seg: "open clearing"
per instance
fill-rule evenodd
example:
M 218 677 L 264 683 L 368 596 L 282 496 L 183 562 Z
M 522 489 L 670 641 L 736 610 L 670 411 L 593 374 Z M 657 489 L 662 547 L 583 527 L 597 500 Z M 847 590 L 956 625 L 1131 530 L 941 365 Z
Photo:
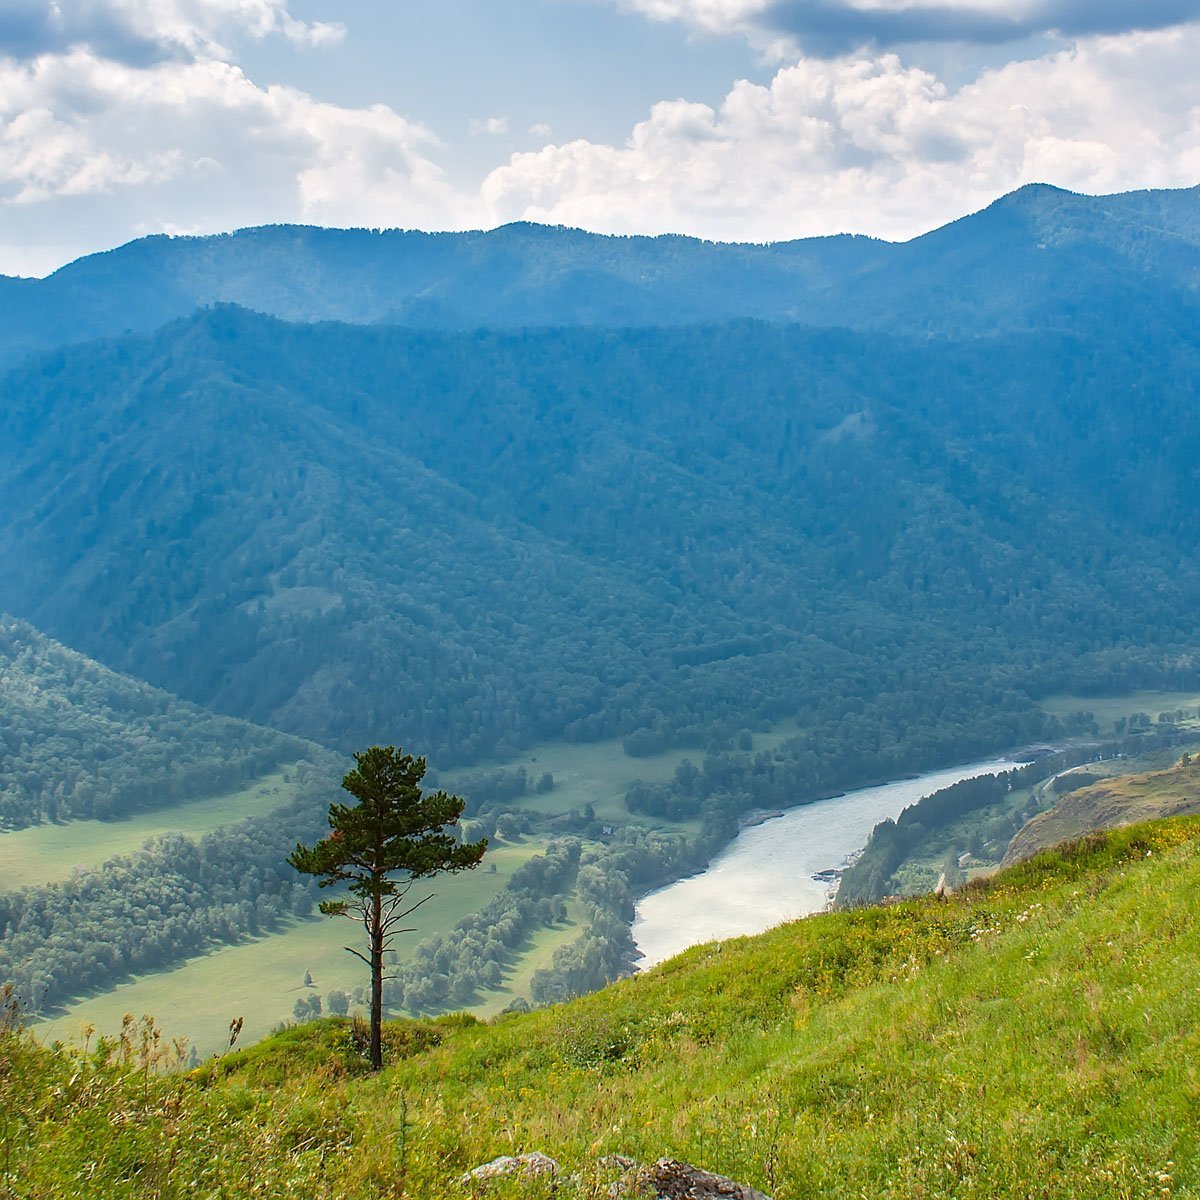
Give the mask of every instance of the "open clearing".
M 439 785 L 453 790 L 457 782 L 481 772 L 499 769 L 511 771 L 524 767 L 532 782 L 548 770 L 554 776 L 555 788 L 544 794 L 531 793 L 512 802 L 522 808 L 548 816 L 565 814 L 591 804 L 598 819 L 661 826 L 662 821 L 630 814 L 623 803 L 627 787 L 638 779 L 650 783 L 668 781 L 685 758 L 698 764 L 705 758 L 703 749 L 675 749 L 643 757 L 630 757 L 624 753 L 621 738 L 589 743 L 550 742 L 535 747 L 509 762 L 484 764 L 467 770 L 440 772 Z M 784 722 L 769 732 L 755 732 L 751 753 L 770 752 L 799 731 L 794 722 Z
M 267 812 L 287 801 L 292 787 L 284 778 L 291 767 L 284 767 L 233 792 L 148 812 L 120 821 L 81 820 L 0 833 L 0 891 L 58 882 L 69 877 L 77 869 L 92 868 L 117 856 L 139 850 L 149 838 L 173 832 L 198 837 L 223 825 Z
M 219 1051 L 226 1043 L 229 1020 L 244 1017 L 243 1042 L 255 1041 L 291 1015 L 308 970 L 322 999 L 332 989 L 350 990 L 367 982 L 365 968 L 342 947 L 356 943 L 356 930 L 345 921 L 315 917 L 253 941 L 219 949 L 170 970 L 142 976 L 101 995 L 82 1000 L 37 1027 L 42 1038 L 77 1040 L 83 1023 L 111 1034 L 126 1013 L 154 1015 L 169 1036 L 188 1037 L 203 1056 Z M 269 810 L 287 796 L 282 770 L 237 793 L 157 812 L 119 823 L 84 822 L 38 828 L 0 836 L 0 878 L 9 860 L 15 864 L 14 886 L 66 878 L 76 866 L 89 866 L 140 847 L 149 836 L 174 831 L 198 835 L 240 817 Z M 516 760 L 439 773 L 438 785 L 453 790 L 457 781 L 484 771 L 524 767 L 532 780 L 549 770 L 556 780 L 551 793 L 526 795 L 513 803 L 548 818 L 592 805 L 599 819 L 680 829 L 690 826 L 631 816 L 624 808 L 624 792 L 633 781 L 665 782 L 685 758 L 700 763 L 703 750 L 673 750 L 647 757 L 627 757 L 618 738 L 589 744 L 554 742 L 535 746 Z M 495 843 L 479 870 L 433 883 L 438 896 L 420 911 L 419 932 L 397 944 L 399 958 L 404 961 L 422 938 L 449 930 L 460 919 L 485 905 L 523 862 L 544 849 L 544 842 L 532 837 L 518 844 Z M 566 924 L 537 931 L 500 989 L 484 993 L 472 1011 L 489 1016 L 527 993 L 533 972 L 549 964 L 555 950 L 578 936 L 580 913 L 571 901 Z M 768 733 L 755 732 L 751 753 L 770 752 L 798 731 L 795 723 L 783 723 Z M 9 838 L 25 838 L 8 850 Z
M 528 944 L 524 947 L 515 967 L 506 972 L 502 987 L 481 993 L 481 1002 L 468 1008 L 479 1017 L 491 1017 L 503 1011 L 517 996 L 529 1000 L 531 979 L 538 970 L 549 967 L 556 949 L 571 942 L 579 935 L 583 917 L 582 906 L 573 898 L 567 902 L 567 920 L 561 924 L 536 930 Z
M 1041 709 L 1060 718 L 1076 712 L 1091 712 L 1097 721 L 1101 734 L 1111 734 L 1115 721 L 1139 713 L 1145 713 L 1154 723 L 1161 712 L 1175 712 L 1181 709 L 1189 710 L 1187 723 L 1195 723 L 1195 713 L 1200 704 L 1200 692 L 1139 691 L 1119 696 L 1087 696 L 1065 695 L 1047 697 L 1040 702 Z
M 152 1015 L 168 1036 L 192 1040 L 201 1056 L 215 1053 L 225 1047 L 230 1019 L 244 1017 L 243 1042 L 256 1041 L 291 1015 L 297 997 L 314 992 L 323 998 L 332 989 L 349 989 L 369 983 L 366 967 L 344 949 L 347 944 L 362 948 L 364 937 L 360 928 L 343 919 L 315 916 L 269 936 L 211 952 L 171 970 L 141 976 L 104 994 L 72 1004 L 62 1015 L 35 1025 L 40 1039 L 78 1041 L 85 1022 L 108 1034 L 119 1030 L 124 1013 Z M 420 939 L 450 930 L 457 921 L 482 907 L 502 889 L 515 870 L 545 846 L 531 839 L 519 844 L 500 844 L 489 851 L 480 869 L 430 881 L 436 897 L 418 911 L 418 933 L 397 939 L 396 950 L 400 962 L 410 957 Z M 310 990 L 302 985 L 306 970 L 311 973 L 315 985 Z M 511 992 L 495 1006 L 502 1009 L 516 993 Z

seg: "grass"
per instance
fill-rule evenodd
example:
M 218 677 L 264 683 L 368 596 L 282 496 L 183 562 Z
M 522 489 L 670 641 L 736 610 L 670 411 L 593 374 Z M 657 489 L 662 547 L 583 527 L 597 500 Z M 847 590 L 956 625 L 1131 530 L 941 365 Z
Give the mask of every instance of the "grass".
M 906 896 L 932 891 L 941 873 L 951 866 L 948 876 L 952 886 L 963 880 L 992 874 L 1000 865 L 1098 829 L 1190 810 L 1168 803 L 1129 807 L 1125 817 L 1118 816 L 1122 801 L 1114 799 L 1107 809 L 1092 809 L 1068 795 L 1055 790 L 1052 780 L 1045 780 L 1027 788 L 1015 790 L 998 803 L 966 814 L 957 820 L 928 831 L 894 874 L 898 891 Z M 1174 747 L 1152 750 L 1133 758 L 1122 758 L 1090 763 L 1066 773 L 1116 777 L 1173 767 L 1184 748 Z M 974 854 L 960 872 L 955 865 L 961 855 L 974 846 Z M 1188 749 L 1195 753 L 1200 747 L 1191 745 Z
M 54 883 L 68 878 L 75 870 L 95 867 L 112 858 L 140 849 L 149 838 L 172 832 L 197 837 L 245 817 L 265 813 L 285 802 L 292 790 L 285 778 L 287 766 L 238 790 L 142 814 L 119 821 L 78 820 L 62 824 L 47 824 L 16 831 L 0 832 L 0 891 Z
M 1066 794 L 1049 810 L 1033 818 L 1014 838 L 1007 857 L 1012 861 L 1029 856 L 1040 850 L 1086 833 L 1157 818 L 1200 811 L 1200 760 L 1193 758 L 1184 766 L 1179 750 L 1169 752 L 1178 760 L 1168 769 L 1110 778 Z M 1191 755 L 1197 754 L 1197 747 L 1190 747 Z
M 116 1029 L 124 1013 L 161 1013 L 171 1035 L 190 1038 L 205 1055 L 223 1046 L 230 1017 L 244 1016 L 243 1041 L 258 1039 L 291 1015 L 305 971 L 310 971 L 322 997 L 331 989 L 349 989 L 364 982 L 356 961 L 342 949 L 349 927 L 337 922 L 311 920 L 243 945 L 221 949 L 172 969 L 143 976 L 80 1002 L 38 1027 L 40 1036 L 74 1038 L 85 1024 Z M 264 812 L 281 801 L 287 790 L 281 771 L 238 792 L 115 823 L 79 822 L 0 835 L 0 876 L 15 886 L 61 880 L 79 866 L 91 866 L 141 846 L 149 836 L 174 831 L 198 835 L 252 812 Z M 702 757 L 698 751 L 672 751 L 639 759 L 625 756 L 619 739 L 589 744 L 555 742 L 539 745 L 514 762 L 485 764 L 468 772 L 524 766 L 533 779 L 548 769 L 556 778 L 554 791 L 522 798 L 521 805 L 548 818 L 592 804 L 599 818 L 631 823 L 623 803 L 624 791 L 633 780 L 668 780 L 683 759 Z M 444 931 L 491 899 L 515 869 L 543 846 L 536 840 L 517 846 L 500 846 L 489 851 L 483 868 L 444 885 L 446 896 L 423 909 L 420 930 L 406 951 L 421 938 Z M 519 996 L 526 997 L 533 972 L 548 965 L 555 949 L 579 934 L 574 917 L 565 926 L 539 931 L 502 989 L 486 993 L 476 1010 L 490 1016 Z M 795 733 L 793 725 L 754 735 L 754 751 L 770 750 Z M 463 772 L 445 772 L 438 783 L 450 789 Z M 647 824 L 678 829 L 691 827 L 645 819 Z M 493 862 L 499 874 L 488 874 Z
M 1145 690 L 1116 696 L 1090 696 L 1062 695 L 1047 697 L 1040 702 L 1041 708 L 1048 713 L 1061 718 L 1077 712 L 1091 712 L 1097 721 L 1101 734 L 1112 734 L 1115 721 L 1143 712 L 1155 722 L 1159 713 L 1176 711 L 1181 709 L 1192 710 L 1186 724 L 1196 724 L 1195 712 L 1200 705 L 1200 693 L 1188 692 Z
M 531 979 L 537 971 L 550 966 L 555 950 L 571 942 L 579 935 L 583 918 L 582 906 L 573 898 L 567 901 L 567 920 L 559 925 L 537 929 L 522 949 L 518 963 L 507 975 L 502 988 L 484 993 L 480 1004 L 472 1006 L 469 1011 L 478 1017 L 494 1017 L 519 997 L 529 1000 Z
M 489 1197 L 599 1198 L 619 1172 L 604 1156 L 623 1153 L 644 1162 L 669 1154 L 760 1188 L 776 1200 L 859 1199 L 1120 1200 L 1200 1194 L 1200 1147 L 1194 1135 L 1200 1064 L 1200 819 L 1176 818 L 1096 837 L 1014 868 L 942 902 L 928 898 L 889 907 L 817 916 L 754 938 L 696 948 L 642 975 L 567 1005 L 482 1025 L 459 1019 L 394 1027 L 392 1065 L 378 1078 L 366 1075 L 350 1026 L 330 1021 L 290 1031 L 193 1075 L 156 1079 L 134 1035 L 123 1068 L 40 1052 L 11 1034 L 0 1060 L 1 1133 L 12 1197 L 69 1197 L 81 1179 L 106 1199 L 189 1196 L 361 1200 L 485 1194 L 456 1184 L 462 1172 L 501 1153 L 540 1149 L 563 1164 L 561 1181 L 513 1180 L 487 1189 Z
M 645 757 L 629 757 L 623 751 L 621 738 L 583 744 L 557 741 L 538 745 L 517 759 L 502 764 L 493 763 L 464 772 L 449 771 L 440 775 L 439 784 L 453 791 L 455 781 L 481 770 L 525 768 L 532 781 L 548 770 L 555 778 L 555 788 L 549 792 L 521 797 L 520 807 L 546 816 L 563 815 L 591 803 L 598 819 L 661 826 L 667 823 L 630 814 L 624 807 L 624 795 L 629 785 L 635 781 L 656 782 L 668 781 L 684 758 L 698 763 L 704 758 L 704 750 L 671 750 Z M 797 732 L 795 723 L 783 723 L 767 733 L 754 733 L 753 752 L 770 751 Z M 671 828 L 686 828 L 685 824 L 673 824 Z
M 59 1015 L 36 1024 L 38 1038 L 81 1041 L 80 1032 L 87 1023 L 101 1030 L 116 1030 L 124 1014 L 155 1014 L 169 1036 L 189 1039 L 203 1056 L 225 1047 L 230 1019 L 244 1017 L 242 1040 L 248 1043 L 262 1037 L 292 1015 L 296 998 L 312 990 L 323 997 L 332 989 L 350 990 L 368 982 L 365 967 L 342 947 L 362 943 L 362 932 L 345 920 L 315 916 L 268 936 L 211 952 L 170 970 L 143 975 L 100 995 L 77 1002 Z M 479 909 L 500 891 L 515 870 L 544 847 L 532 840 L 520 844 L 495 846 L 480 869 L 431 883 L 436 898 L 420 908 L 418 933 L 397 940 L 398 959 L 405 961 L 421 938 L 450 930 L 459 919 Z M 312 972 L 314 989 L 303 987 L 305 972 Z M 496 1007 L 503 1008 L 513 997 L 512 993 Z

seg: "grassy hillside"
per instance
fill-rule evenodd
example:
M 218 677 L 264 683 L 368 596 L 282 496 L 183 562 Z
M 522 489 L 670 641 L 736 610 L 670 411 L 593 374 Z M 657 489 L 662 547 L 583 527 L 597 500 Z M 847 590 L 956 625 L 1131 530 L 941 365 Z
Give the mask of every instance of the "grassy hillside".
M 0 1162 L 12 1197 L 69 1196 L 81 1177 L 103 1196 L 432 1197 L 450 1195 L 461 1172 L 501 1153 L 540 1149 L 561 1161 L 560 1197 L 601 1197 L 617 1171 L 600 1160 L 615 1152 L 646 1161 L 668 1153 L 759 1187 L 778 1200 L 806 1197 L 1191 1197 L 1200 1187 L 1200 1156 L 1193 1136 L 1200 1046 L 1200 819 L 1182 818 L 1121 830 L 1032 860 L 942 902 L 930 899 L 814 918 L 751 939 L 695 949 L 647 974 L 573 1003 L 484 1025 L 454 1018 L 391 1028 L 392 1065 L 378 1078 L 365 1077 L 349 1026 L 331 1022 L 296 1028 L 194 1074 L 161 1078 L 143 1068 L 163 1044 L 131 1025 L 123 1043 L 87 1057 L 43 1050 L 9 1033 L 0 1056 Z M 487 1192 L 499 1196 L 547 1196 L 547 1183 L 510 1183 Z
M 1200 759 L 1187 754 L 1167 770 L 1116 776 L 1070 790 L 1070 775 L 1057 782 L 1065 795 L 1047 811 L 1032 818 L 1012 839 L 1003 860 L 1004 866 L 1025 859 L 1048 847 L 1095 830 L 1103 830 L 1156 818 L 1200 812 Z

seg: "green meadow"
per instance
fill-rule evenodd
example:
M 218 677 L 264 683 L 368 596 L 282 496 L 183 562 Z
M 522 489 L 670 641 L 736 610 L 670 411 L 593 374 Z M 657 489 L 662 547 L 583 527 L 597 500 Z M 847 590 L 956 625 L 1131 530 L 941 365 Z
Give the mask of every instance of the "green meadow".
M 156 810 L 118 821 L 85 820 L 35 826 L 20 830 L 0 832 L 0 890 L 55 883 L 67 878 L 76 870 L 94 867 L 115 857 L 139 850 L 149 838 L 173 832 L 196 837 L 246 817 L 263 814 L 285 802 L 290 793 L 287 766 L 238 790 L 229 793 Z
M 698 764 L 705 757 L 702 749 L 676 749 L 641 757 L 630 757 L 624 753 L 621 738 L 589 743 L 550 742 L 537 745 L 518 758 L 503 762 L 494 762 L 466 771 L 448 771 L 441 774 L 439 784 L 452 791 L 457 782 L 481 770 L 524 768 L 532 781 L 548 770 L 554 776 L 555 788 L 546 793 L 528 795 L 515 802 L 524 809 L 550 817 L 566 814 L 590 803 L 598 819 L 630 823 L 659 824 L 649 818 L 633 816 L 624 807 L 625 790 L 635 781 L 662 782 L 671 778 L 679 765 L 687 758 Z M 783 722 L 768 731 L 753 734 L 753 752 L 770 752 L 799 731 L 795 722 Z
M 191 1074 L 156 1077 L 154 1033 L 129 1029 L 123 1045 L 90 1060 L 40 1051 L 18 1034 L 3 1035 L 11 1070 L 0 1069 L 0 1111 L 15 1115 L 0 1132 L 16 1197 L 68 1197 L 80 1178 L 105 1199 L 270 1196 L 275 1200 L 423 1200 L 443 1196 L 601 1200 L 623 1171 L 616 1154 L 644 1163 L 671 1156 L 757 1188 L 775 1200 L 1169 1200 L 1200 1195 L 1200 1147 L 1194 1134 L 1200 1067 L 1200 819 L 1175 818 L 1091 838 L 970 885 L 954 896 L 816 916 L 755 937 L 695 948 L 641 975 L 565 1005 L 479 1024 L 464 1016 L 387 1027 L 388 1066 L 370 1076 L 348 1022 L 324 1021 L 286 1031 Z M 537 1149 L 561 1164 L 559 1180 L 516 1179 L 463 1188 L 462 1173 L 497 1156 Z
M 296 999 L 311 990 L 323 997 L 332 989 L 350 990 L 368 982 L 365 966 L 343 948 L 349 944 L 361 949 L 362 929 L 345 919 L 314 916 L 268 936 L 212 951 L 172 969 L 137 977 L 105 993 L 82 1000 L 34 1027 L 41 1040 L 61 1039 L 78 1042 L 86 1024 L 107 1032 L 119 1029 L 124 1015 L 154 1014 L 170 1037 L 183 1037 L 194 1043 L 203 1056 L 225 1047 L 230 1019 L 244 1018 L 243 1041 L 255 1041 L 292 1016 Z M 480 869 L 430 882 L 435 898 L 420 908 L 417 933 L 396 940 L 397 961 L 404 961 L 421 938 L 451 929 L 456 922 L 484 905 L 501 890 L 514 871 L 544 846 L 531 838 L 519 844 L 500 844 L 491 849 Z M 486 1009 L 498 1011 L 512 1001 L 515 991 L 492 993 Z M 312 990 L 302 984 L 307 971 L 313 978 Z
M 1200 693 L 1192 691 L 1172 691 L 1144 690 L 1113 696 L 1095 696 L 1061 695 L 1046 697 L 1039 703 L 1043 710 L 1052 715 L 1062 718 L 1077 712 L 1091 712 L 1097 721 L 1101 734 L 1111 734 L 1115 722 L 1138 713 L 1145 713 L 1152 721 L 1156 721 L 1159 713 L 1190 710 L 1185 723 L 1198 723 L 1194 712 L 1200 705 Z

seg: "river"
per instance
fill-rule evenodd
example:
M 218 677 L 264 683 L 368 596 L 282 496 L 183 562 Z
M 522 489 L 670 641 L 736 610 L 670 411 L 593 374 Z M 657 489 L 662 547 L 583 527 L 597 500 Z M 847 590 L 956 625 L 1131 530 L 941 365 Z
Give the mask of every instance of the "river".
M 637 907 L 632 936 L 643 956 L 637 965 L 643 970 L 697 943 L 762 932 L 780 923 L 826 909 L 837 884 L 814 879 L 819 872 L 842 868 L 856 851 L 862 848 L 876 824 L 929 794 L 964 779 L 1007 769 L 1023 764 L 999 758 L 862 789 L 788 810 L 781 816 L 747 828 L 701 873 L 681 880 L 644 897 Z

